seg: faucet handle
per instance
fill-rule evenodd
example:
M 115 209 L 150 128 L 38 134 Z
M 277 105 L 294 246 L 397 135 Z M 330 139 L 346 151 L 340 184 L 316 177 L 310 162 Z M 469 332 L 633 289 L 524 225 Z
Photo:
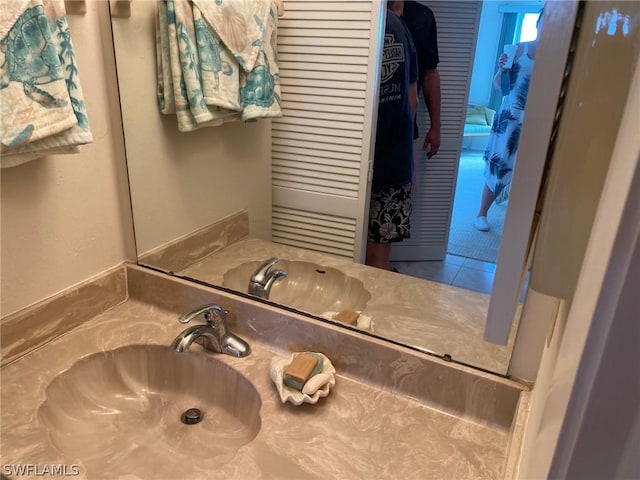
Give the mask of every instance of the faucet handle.
M 263 262 L 256 270 L 253 274 L 251 278 L 252 282 L 264 283 L 267 279 L 267 274 L 272 266 L 276 264 L 280 259 L 276 257 L 271 257 Z
M 224 309 L 221 306 L 213 304 L 215 305 L 203 305 L 191 311 L 180 316 L 179 319 L 179 323 L 186 323 L 203 313 L 208 325 L 215 326 L 226 322 L 226 316 L 229 312 Z

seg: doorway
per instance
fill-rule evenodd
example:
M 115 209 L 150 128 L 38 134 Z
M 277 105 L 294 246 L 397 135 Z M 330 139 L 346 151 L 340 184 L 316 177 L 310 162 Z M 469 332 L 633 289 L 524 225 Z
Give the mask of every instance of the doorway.
M 491 207 L 488 219 L 490 227 L 489 231 L 479 231 L 473 225 L 480 203 L 480 198 L 484 183 L 485 162 L 483 158 L 494 117 L 502 101 L 502 94 L 494 88 L 493 83 L 497 62 L 505 44 L 533 41 L 538 35 L 536 25 L 543 3 L 523 5 L 515 3 L 511 5 L 494 2 L 483 2 L 468 97 L 468 107 L 459 159 L 454 198 L 448 235 L 447 250 L 444 259 L 435 261 L 394 262 L 393 266 L 403 273 L 484 293 L 491 294 L 499 249 L 508 203 L 509 188 L 505 189 Z M 494 25 L 502 25 L 497 30 Z

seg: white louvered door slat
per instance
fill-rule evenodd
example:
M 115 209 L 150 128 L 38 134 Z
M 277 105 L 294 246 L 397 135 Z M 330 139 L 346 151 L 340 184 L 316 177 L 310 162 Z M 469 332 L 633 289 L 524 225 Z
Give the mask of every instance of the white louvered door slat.
M 286 6 L 288 11 L 292 9 L 295 12 L 302 12 L 306 11 L 315 12 L 323 12 L 327 9 L 326 5 L 330 3 L 330 9 L 327 13 L 336 12 L 365 12 L 369 13 L 371 9 L 370 5 L 367 4 L 369 0 L 344 2 L 312 1 L 307 1 L 287 2 Z
M 323 80 L 328 80 L 342 82 L 352 82 L 360 84 L 367 81 L 366 73 L 332 72 L 325 71 L 323 74 Z M 296 77 L 313 80 L 317 79 L 318 72 L 303 70 L 295 70 Z M 290 75 L 289 71 L 284 73 Z
M 311 103 L 323 105 L 330 104 L 328 103 L 353 106 L 360 106 L 362 102 L 358 97 L 332 97 L 318 94 L 296 93 L 289 93 L 287 101 L 299 103 Z M 361 81 L 367 80 L 365 75 Z
M 319 89 L 308 85 L 309 82 L 300 86 L 292 85 L 287 82 L 286 89 L 290 94 L 307 95 L 329 96 L 334 98 L 328 100 L 339 104 L 342 100 L 342 98 L 355 99 L 365 99 L 367 92 L 365 91 L 349 89 L 351 90 L 342 90 L 326 88 Z M 313 102 L 317 104 L 322 102 Z M 279 121 L 283 119 L 278 119 Z
M 365 92 L 359 88 L 360 84 L 356 82 L 348 82 L 336 81 L 328 79 L 317 79 L 300 78 L 296 76 L 289 76 L 289 74 L 283 74 L 280 81 L 282 86 L 297 86 L 316 89 L 328 90 L 333 89 L 348 92 L 348 91 Z M 286 97 L 283 97 L 283 101 L 286 101 Z M 359 96 L 364 97 L 364 94 Z
M 336 103 L 330 104 L 312 103 L 290 102 L 285 100 L 281 102 L 284 108 L 291 109 L 308 111 L 319 112 L 336 112 L 354 115 L 363 115 L 365 108 L 362 106 L 357 106 L 341 105 Z
M 362 117 L 357 115 L 352 115 L 333 113 L 328 113 L 316 111 L 310 109 L 304 110 L 289 109 L 286 113 L 292 117 L 309 118 L 310 114 L 314 118 L 330 121 L 334 120 L 338 122 L 355 123 L 355 124 L 362 123 Z
M 316 43 L 324 40 L 333 41 L 336 39 L 340 39 L 345 40 L 345 32 L 341 30 L 324 30 L 321 37 L 316 33 L 311 35 L 309 30 L 300 28 L 288 27 L 290 28 L 280 28 L 278 41 L 284 44 L 290 42 L 292 38 L 297 39 L 303 44 L 305 42 L 311 42 Z M 368 34 L 370 30 L 352 30 L 349 34 L 348 40 L 351 42 L 355 42 L 358 46 L 363 39 L 369 40 Z
M 479 21 L 482 3 L 478 1 L 469 1 L 421 0 L 420 2 L 430 7 L 435 14 L 438 30 L 438 42 L 440 62 L 438 69 L 441 79 L 441 146 L 437 155 L 428 160 L 422 148 L 425 133 L 428 129 L 428 114 L 421 94 L 418 112 L 418 123 L 421 137 L 414 142 L 414 154 L 417 160 L 416 177 L 419 190 L 413 195 L 414 207 L 411 218 L 412 239 L 393 245 L 391 259 L 411 261 L 442 260 L 446 254 L 451 216 L 461 147 L 461 137 L 464 123 Z
M 287 144 L 279 145 L 274 138 L 272 147 L 274 152 L 279 152 L 289 153 L 296 156 L 296 161 L 301 161 L 301 156 L 312 157 L 318 157 L 327 159 L 327 164 L 333 160 L 340 161 L 347 161 L 352 162 L 360 168 L 360 158 L 358 155 L 354 155 L 341 152 L 331 151 L 319 151 L 309 152 L 309 150 L 305 148 L 298 148 Z
M 326 47 L 344 47 L 344 36 L 328 37 L 323 38 L 291 36 L 292 37 L 281 37 L 277 40 L 280 42 L 280 46 L 289 45 L 293 46 L 302 45 Z M 349 39 L 349 46 L 359 48 L 369 48 L 369 38 L 353 38 Z
M 302 125 L 289 123 L 284 125 L 286 128 L 282 130 L 281 126 L 273 129 L 274 134 L 279 136 L 281 132 L 292 132 L 313 133 L 319 135 L 328 135 L 336 137 L 343 137 L 347 138 L 360 139 L 362 134 L 360 130 L 340 130 L 333 128 L 329 128 L 313 125 Z
M 358 65 L 356 64 L 344 65 L 339 65 L 328 63 L 311 63 L 304 65 L 298 62 L 283 60 L 283 56 L 279 56 L 279 67 L 286 72 L 290 70 L 295 70 L 307 72 L 319 72 L 323 74 L 331 72 L 352 73 L 367 75 L 367 64 Z
M 295 54 L 304 55 L 308 54 L 313 55 L 342 56 L 350 56 L 359 57 L 368 53 L 368 49 L 364 48 L 337 46 L 336 47 L 328 46 L 286 44 L 278 46 L 278 52 L 284 54 Z
M 282 140 L 288 139 L 293 140 L 301 140 L 311 142 L 319 142 L 341 146 L 358 148 L 360 146 L 361 140 L 357 138 L 350 138 L 342 136 L 340 137 L 323 134 L 318 134 L 309 129 L 310 131 L 303 133 L 296 131 L 275 131 L 273 135 L 276 135 Z M 326 131 L 330 131 L 327 128 Z
M 339 129 L 343 132 L 358 132 L 362 136 L 363 128 L 363 123 L 340 122 L 335 120 L 329 121 L 325 121 L 320 119 L 297 117 L 280 118 L 277 126 L 284 128 L 290 126 L 291 128 L 299 126 L 315 126 L 335 129 Z
M 290 53 L 283 53 L 279 52 L 278 59 L 284 62 L 295 62 L 299 65 L 304 66 L 306 62 L 322 65 L 327 64 L 329 65 L 334 64 L 334 58 L 326 55 L 320 55 L 306 54 L 298 52 Z M 368 66 L 368 62 L 367 58 L 356 56 L 344 57 L 339 60 L 344 63 L 346 69 L 352 68 L 355 66 Z M 313 66 L 309 64 L 309 68 L 313 68 Z

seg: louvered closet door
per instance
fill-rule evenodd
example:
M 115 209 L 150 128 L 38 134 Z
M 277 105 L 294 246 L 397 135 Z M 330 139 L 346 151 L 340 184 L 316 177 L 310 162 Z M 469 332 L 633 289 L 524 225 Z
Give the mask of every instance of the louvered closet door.
M 366 226 L 364 215 L 368 204 L 367 182 L 371 152 L 371 127 L 376 95 L 374 80 L 378 74 L 378 38 L 381 34 L 382 3 L 377 1 L 285 0 L 285 14 L 278 23 L 278 45 L 283 117 L 273 121 L 272 146 L 273 212 L 272 224 L 272 241 L 362 260 Z
M 441 79 L 442 106 L 441 111 L 441 146 L 437 155 L 428 160 L 422 149 L 425 133 L 428 129 L 428 113 L 421 93 L 418 114 L 420 137 L 414 142 L 414 155 L 418 158 L 416 176 L 418 183 L 418 191 L 414 196 L 414 208 L 411 218 L 412 239 L 398 244 L 393 244 L 392 259 L 409 261 L 442 260 L 446 254 L 458 165 L 461 151 L 462 136 L 482 2 L 478 1 L 429 1 L 419 1 L 433 10 L 437 22 L 440 63 L 438 67 Z

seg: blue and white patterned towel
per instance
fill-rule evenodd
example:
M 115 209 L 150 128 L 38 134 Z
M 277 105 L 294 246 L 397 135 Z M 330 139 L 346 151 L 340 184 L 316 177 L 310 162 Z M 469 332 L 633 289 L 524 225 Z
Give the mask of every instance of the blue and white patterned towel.
M 74 153 L 79 145 L 92 142 L 93 138 L 90 132 L 71 41 L 63 0 L 32 0 L 24 4 L 24 10 L 17 16 L 12 11 L 12 18 L 1 17 L 0 33 L 5 33 L 0 40 L 0 103 L 2 111 L 2 122 L 0 126 L 1 164 L 2 168 L 15 166 L 49 154 Z
M 213 126 L 232 121 L 281 116 L 279 76 L 276 47 L 278 15 L 284 10 L 281 0 L 161 0 L 158 4 L 157 30 L 158 100 L 161 112 L 167 114 L 176 114 L 180 131 L 190 131 L 206 126 Z

